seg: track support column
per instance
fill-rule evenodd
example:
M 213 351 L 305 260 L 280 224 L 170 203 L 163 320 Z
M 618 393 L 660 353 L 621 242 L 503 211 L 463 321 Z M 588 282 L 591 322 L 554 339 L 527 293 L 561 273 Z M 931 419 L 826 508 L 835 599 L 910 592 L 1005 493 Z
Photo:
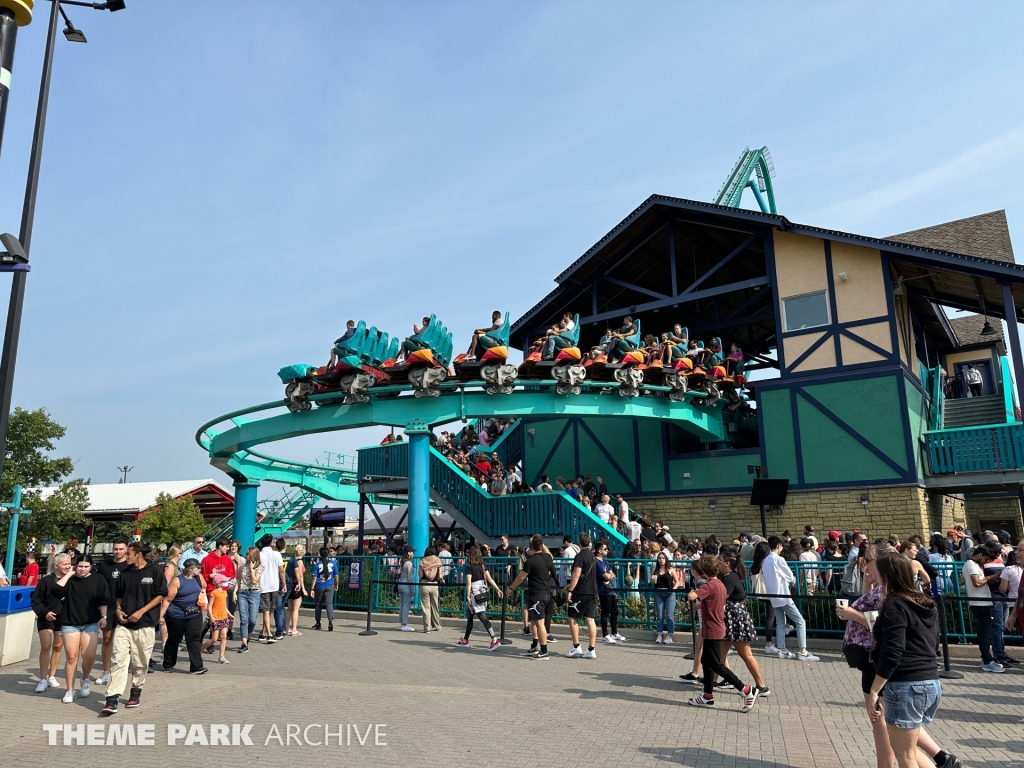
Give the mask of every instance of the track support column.
M 417 418 L 406 427 L 405 432 L 409 439 L 409 461 L 408 474 L 409 480 L 407 525 L 408 529 L 408 543 L 413 548 L 415 557 L 422 557 L 425 549 L 429 544 L 429 498 L 430 428 Z
M 241 542 L 240 552 L 244 553 L 254 544 L 255 532 L 257 521 L 257 493 L 260 482 L 246 480 L 234 482 L 235 493 L 232 524 L 234 536 Z
M 1022 353 L 1020 340 L 1018 332 L 1018 324 L 1015 305 L 1012 290 L 1012 283 L 1000 283 L 1004 304 L 1004 316 L 1007 326 L 1007 332 L 1011 353 L 1011 358 L 1017 391 L 1017 405 L 1024 411 L 1024 357 Z

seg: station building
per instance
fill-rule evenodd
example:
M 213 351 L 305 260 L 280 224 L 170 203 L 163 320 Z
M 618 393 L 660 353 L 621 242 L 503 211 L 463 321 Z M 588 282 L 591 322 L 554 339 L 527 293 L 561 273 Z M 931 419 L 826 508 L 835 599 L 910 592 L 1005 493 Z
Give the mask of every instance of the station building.
M 602 475 L 610 490 L 623 492 L 634 509 L 649 509 L 654 518 L 690 535 L 760 530 L 759 510 L 748 503 L 754 474 L 790 480 L 786 504 L 768 512 L 768 531 L 860 529 L 875 535 L 943 532 L 955 524 L 1022 535 L 1021 490 L 1024 485 L 1024 432 L 1019 409 L 1024 372 L 1017 327 L 1024 298 L 1024 267 L 1015 263 L 1005 213 L 997 211 L 881 239 L 794 223 L 779 215 L 657 195 L 649 198 L 556 277 L 556 287 L 512 325 L 511 344 L 523 350 L 566 312 L 579 316 L 581 349 L 588 349 L 627 315 L 640 320 L 642 334 L 658 335 L 678 323 L 688 328 L 690 338 L 739 345 L 747 358 L 751 405 L 729 417 L 729 441 L 709 444 L 674 426 L 648 419 L 529 417 L 522 420 L 522 457 L 527 481 L 536 484 L 541 476 Z

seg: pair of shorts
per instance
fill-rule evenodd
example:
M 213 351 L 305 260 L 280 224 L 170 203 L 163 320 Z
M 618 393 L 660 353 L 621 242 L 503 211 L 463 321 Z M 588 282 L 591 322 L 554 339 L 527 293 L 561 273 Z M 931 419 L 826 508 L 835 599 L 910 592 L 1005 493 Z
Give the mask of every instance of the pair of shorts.
M 99 632 L 98 622 L 84 625 L 62 625 L 60 628 L 60 632 L 62 636 L 81 633 L 91 633 L 95 634 Z
M 887 724 L 903 729 L 914 729 L 929 725 L 932 721 L 941 699 L 942 693 L 940 679 L 918 681 L 889 681 L 883 689 L 884 715 Z
M 211 629 L 216 630 L 230 629 L 233 623 L 232 619 L 228 618 L 212 621 L 210 625 Z
M 262 612 L 269 612 L 274 610 L 275 608 L 278 592 L 260 592 L 259 611 Z
M 594 595 L 583 595 L 581 596 L 573 595 L 571 600 L 568 601 L 567 608 L 568 617 L 573 619 L 582 618 L 595 619 L 597 614 L 597 597 Z
M 48 631 L 52 631 L 60 634 L 62 626 L 59 619 L 51 622 L 42 617 L 37 617 L 37 632 Z
M 534 594 L 529 595 L 526 605 L 528 610 L 527 613 L 529 621 L 544 621 L 551 598 L 550 592 L 538 595 Z

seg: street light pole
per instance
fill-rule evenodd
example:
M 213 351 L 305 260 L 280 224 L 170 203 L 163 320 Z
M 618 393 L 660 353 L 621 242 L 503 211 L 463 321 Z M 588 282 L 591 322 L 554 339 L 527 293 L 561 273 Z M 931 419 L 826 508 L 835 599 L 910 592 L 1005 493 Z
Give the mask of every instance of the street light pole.
M 28 178 L 19 239 L 25 254 L 29 255 L 34 216 L 50 83 L 54 47 L 60 10 L 59 1 L 53 1 L 51 7 L 39 97 L 29 164 Z M 14 381 L 14 376 L 24 301 L 27 272 L 14 272 L 5 333 L 0 360 L 0 448 L 0 478 L 3 471 Z M 7 109 L 5 97 L 3 110 Z

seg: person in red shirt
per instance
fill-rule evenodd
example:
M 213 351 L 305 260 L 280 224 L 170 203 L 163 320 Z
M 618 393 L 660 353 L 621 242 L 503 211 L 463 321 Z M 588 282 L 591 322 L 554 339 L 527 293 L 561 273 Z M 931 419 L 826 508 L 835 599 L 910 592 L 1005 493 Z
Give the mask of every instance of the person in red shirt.
M 716 674 L 737 689 L 745 699 L 741 712 L 750 712 L 759 693 L 753 686 L 746 686 L 721 660 L 721 642 L 726 636 L 725 617 L 726 587 L 718 577 L 718 555 L 704 555 L 690 565 L 695 579 L 704 581 L 693 591 L 688 592 L 689 601 L 700 600 L 702 632 L 704 640 L 701 661 L 704 670 L 703 693 L 696 695 L 687 702 L 692 706 L 714 707 L 714 680 Z
M 39 572 L 39 567 L 36 561 L 36 556 L 32 553 L 26 554 L 26 565 L 20 574 L 18 582 L 19 586 L 35 586 L 38 584 Z
M 227 552 L 230 545 L 230 540 L 226 538 L 217 539 L 215 550 L 206 556 L 202 561 L 200 573 L 204 580 L 207 593 L 211 593 L 215 587 L 213 575 L 219 573 L 226 577 L 230 582 L 236 578 L 236 569 L 234 561 Z

